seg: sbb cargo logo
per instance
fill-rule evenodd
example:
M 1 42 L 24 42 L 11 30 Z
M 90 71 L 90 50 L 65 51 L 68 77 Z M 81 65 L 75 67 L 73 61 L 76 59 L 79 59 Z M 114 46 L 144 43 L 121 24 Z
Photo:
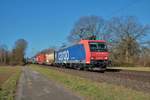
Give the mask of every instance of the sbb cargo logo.
M 58 53 L 58 60 L 61 60 L 59 61 L 65 60 L 65 61 L 69 60 L 69 51 L 67 50 L 63 51 Z

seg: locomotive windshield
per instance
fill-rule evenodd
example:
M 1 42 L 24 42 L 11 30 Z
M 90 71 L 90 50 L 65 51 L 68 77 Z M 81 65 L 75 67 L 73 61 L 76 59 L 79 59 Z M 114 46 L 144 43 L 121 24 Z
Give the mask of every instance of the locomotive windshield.
M 107 47 L 105 43 L 95 42 L 91 42 L 89 43 L 90 49 L 90 51 L 93 52 L 107 52 Z

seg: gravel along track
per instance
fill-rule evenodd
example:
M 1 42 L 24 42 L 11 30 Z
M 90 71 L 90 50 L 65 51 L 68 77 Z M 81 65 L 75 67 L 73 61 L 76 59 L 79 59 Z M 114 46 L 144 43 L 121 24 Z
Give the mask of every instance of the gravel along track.
M 149 93 L 150 95 L 150 72 L 146 72 L 132 71 L 117 70 L 113 69 L 108 69 L 105 73 L 95 72 L 86 71 L 82 71 L 71 69 L 62 68 L 52 67 L 49 66 L 49 68 L 57 70 L 63 72 L 68 73 L 72 75 L 80 76 L 80 77 L 89 79 L 93 81 L 100 82 L 105 82 L 111 84 L 123 86 L 127 88 L 130 88 L 134 90 L 141 91 L 147 93 Z

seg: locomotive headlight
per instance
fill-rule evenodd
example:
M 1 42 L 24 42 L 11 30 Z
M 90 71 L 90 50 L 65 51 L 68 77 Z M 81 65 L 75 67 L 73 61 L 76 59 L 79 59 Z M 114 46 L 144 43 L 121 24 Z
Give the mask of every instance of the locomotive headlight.
M 91 57 L 92 61 L 94 58 L 95 57 Z
M 104 57 L 105 60 L 109 59 L 107 58 L 109 57 Z

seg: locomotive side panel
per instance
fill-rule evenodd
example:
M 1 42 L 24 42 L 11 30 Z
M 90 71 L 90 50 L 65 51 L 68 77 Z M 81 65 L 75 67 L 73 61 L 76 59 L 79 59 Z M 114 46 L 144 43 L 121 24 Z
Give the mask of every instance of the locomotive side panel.
M 86 57 L 85 49 L 83 45 L 81 44 L 76 44 L 78 45 L 74 45 L 64 49 L 57 51 L 56 50 L 55 57 L 55 63 L 85 63 Z

